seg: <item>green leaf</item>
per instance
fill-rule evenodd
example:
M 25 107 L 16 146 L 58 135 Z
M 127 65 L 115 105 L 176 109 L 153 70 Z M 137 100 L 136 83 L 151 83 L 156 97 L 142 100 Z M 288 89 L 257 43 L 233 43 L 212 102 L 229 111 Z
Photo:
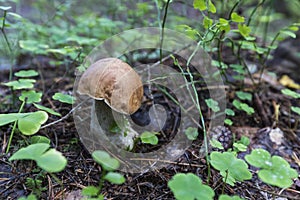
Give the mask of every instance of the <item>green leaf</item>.
M 142 133 L 140 137 L 142 142 L 143 143 L 147 144 L 156 145 L 158 144 L 158 137 L 155 135 L 159 133 L 152 132 L 146 131 Z
M 43 143 L 50 144 L 50 139 L 44 136 L 32 136 L 30 139 L 30 143 L 32 144 Z
M 18 198 L 18 200 L 37 200 L 36 196 L 33 194 L 28 195 L 30 196 Z
M 245 21 L 244 17 L 243 17 L 239 15 L 235 12 L 234 11 L 231 15 L 231 19 L 232 21 L 240 23 L 240 22 L 244 22 Z
M 226 115 L 233 116 L 235 116 L 235 112 L 231 109 L 226 108 L 225 111 Z
M 39 102 L 41 101 L 42 93 L 40 92 L 36 92 L 33 90 L 29 90 L 31 91 L 22 91 L 21 96 L 19 98 L 20 101 L 25 101 L 26 98 L 26 103 L 29 104 Z
M 224 122 L 225 124 L 230 126 L 233 125 L 233 121 L 229 119 L 225 119 Z
M 92 152 L 92 156 L 95 161 L 103 167 L 103 169 L 107 170 L 108 171 L 112 171 L 118 169 L 120 165 L 119 161 L 116 159 L 111 157 L 107 152 L 99 150 Z
M 227 20 L 223 18 L 219 18 L 219 22 L 218 25 L 221 31 L 229 32 L 230 30 L 230 26 L 228 20 Z
M 216 8 L 212 2 L 213 1 L 209 0 L 208 4 L 209 3 L 208 7 L 209 6 L 208 10 L 212 13 L 216 13 Z
M 57 116 L 61 116 L 61 114 L 57 112 L 54 111 L 54 110 L 41 105 L 37 104 L 34 103 L 33 105 L 37 108 L 44 111 L 48 112 L 50 114 Z
M 246 146 L 248 146 L 250 143 L 250 139 L 246 136 L 242 136 L 240 140 L 237 142 Z
M 248 163 L 256 167 L 261 168 L 258 173 L 259 178 L 264 182 L 271 185 L 277 186 L 282 188 L 286 188 L 290 187 L 293 183 L 292 179 L 298 177 L 298 174 L 296 170 L 291 168 L 290 167 L 289 163 L 281 157 L 277 156 L 273 156 L 271 157 L 269 152 L 263 149 L 256 149 L 252 151 L 250 155 L 246 155 L 245 158 Z
M 239 149 L 237 150 L 243 152 L 247 151 L 247 146 L 243 145 L 245 144 L 238 143 L 234 143 L 233 146 L 237 149 Z
M 293 38 L 296 38 L 297 37 L 295 33 L 291 31 L 287 30 L 281 30 L 280 33 L 287 35 Z
M 283 93 L 281 94 L 284 94 L 288 96 L 290 96 L 297 99 L 298 98 L 300 98 L 300 94 L 289 89 L 284 89 L 280 91 Z
M 234 105 L 237 109 L 245 111 L 248 115 L 250 115 L 254 113 L 255 112 L 254 109 L 247 104 L 245 103 L 243 103 L 237 100 L 234 100 L 233 103 L 233 107 Z
M 55 100 L 57 100 L 63 103 L 73 104 L 74 103 L 74 99 L 73 96 L 61 93 L 55 93 L 52 98 Z
M 27 77 L 33 77 L 38 75 L 38 72 L 34 70 L 22 70 L 20 71 L 15 73 L 15 76 L 20 77 L 26 78 Z
M 224 195 L 220 195 L 218 200 L 244 200 L 238 196 L 234 196 Z
M 48 115 L 46 112 L 42 111 L 39 111 L 31 113 L 26 113 L 26 115 L 18 120 L 18 127 L 22 134 L 27 135 L 32 135 L 38 132 L 42 124 L 44 124 L 48 119 Z
M 98 188 L 94 186 L 88 186 L 84 188 L 83 188 L 81 193 L 83 194 L 81 195 L 88 196 L 94 196 L 98 195 L 99 191 L 99 188 Z
M 240 33 L 243 37 L 247 39 L 247 38 L 249 35 L 251 31 L 250 27 L 246 26 L 248 25 L 242 24 L 238 24 L 238 29 Z
M 22 113 L 11 113 L 7 114 L 0 114 L 0 126 L 4 126 L 5 125 L 13 122 L 18 120 L 19 119 L 24 116 L 26 116 L 26 114 Z
M 210 145 L 215 148 L 223 150 L 224 148 L 222 145 L 222 143 L 215 139 L 211 139 L 213 140 L 210 140 Z
M 67 164 L 67 160 L 62 154 L 62 153 L 54 149 L 51 149 L 47 151 L 47 152 L 40 156 L 35 159 L 39 167 L 48 172 L 53 173 L 62 171 L 66 166 Z
M 45 50 L 49 48 L 50 47 L 46 44 L 43 44 L 39 41 L 35 40 L 20 40 L 19 42 L 19 46 L 23 49 L 34 53 L 38 53 L 45 54 L 46 52 Z
M 239 99 L 243 100 L 247 100 L 252 101 L 252 94 L 247 92 L 239 91 L 235 93 L 237 94 L 235 95 L 237 95 Z
M 300 107 L 297 107 L 291 106 L 291 110 L 299 115 L 300 115 Z
M 205 16 L 203 20 L 203 24 L 204 28 L 208 29 L 209 28 L 212 26 L 213 22 L 213 20 L 209 18 L 206 16 Z
M 210 98 L 208 99 L 205 100 L 205 101 L 208 107 L 212 109 L 213 112 L 217 112 L 221 110 L 220 109 L 217 101 L 214 100 Z
M 177 173 L 168 183 L 168 187 L 170 188 L 174 195 L 177 200 L 195 200 L 193 199 L 200 200 L 213 200 L 213 198 L 215 194 L 213 190 L 208 186 L 203 184 L 200 178 L 194 174 L 190 173 L 185 174 L 181 173 Z
M 246 155 L 245 158 L 246 161 L 253 166 L 260 168 L 268 168 L 272 166 L 270 153 L 267 151 L 263 149 L 256 149 L 252 151 L 250 155 Z
M 34 83 L 37 81 L 33 79 L 18 79 L 20 80 L 12 81 L 2 84 L 9 87 L 11 87 L 14 89 L 12 90 L 26 89 L 30 89 L 34 87 L 34 86 L 33 82 Z
M 110 183 L 117 184 L 123 184 L 125 181 L 125 179 L 123 175 L 119 173 L 113 172 L 108 172 L 104 177 L 104 179 L 110 182 Z
M 48 148 L 49 150 L 50 145 L 45 143 L 38 143 L 36 144 L 32 144 L 26 147 L 20 149 L 12 155 L 9 159 L 9 161 L 16 160 L 34 160 L 38 157 L 40 157 Z
M 185 131 L 185 133 L 188 139 L 191 140 L 196 140 L 198 136 L 198 129 L 193 127 L 188 127 Z
M 233 153 L 229 152 L 222 152 L 224 153 L 216 152 L 212 152 L 210 155 L 211 161 L 210 161 L 213 167 L 221 172 L 221 174 L 223 177 L 223 181 L 225 181 L 225 177 L 227 176 L 226 183 L 228 183 L 232 185 L 237 181 L 241 181 L 248 180 L 252 178 L 252 174 L 250 173 L 248 169 L 248 165 L 242 160 L 235 157 Z
M 196 9 L 200 9 L 198 10 L 203 11 L 207 9 L 206 2 L 205 0 L 194 0 L 193 5 L 193 7 Z
M 10 7 L 12 6 L 0 6 L 0 9 L 4 11 L 6 11 L 12 8 Z

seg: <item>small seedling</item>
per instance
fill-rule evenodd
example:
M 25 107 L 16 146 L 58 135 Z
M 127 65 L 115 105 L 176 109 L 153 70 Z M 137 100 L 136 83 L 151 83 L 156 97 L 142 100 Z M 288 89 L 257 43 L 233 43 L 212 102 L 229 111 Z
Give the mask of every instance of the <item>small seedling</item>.
M 185 174 L 181 173 L 177 173 L 168 183 L 168 187 L 170 188 L 174 195 L 177 200 L 195 200 L 193 199 L 201 200 L 205 199 L 206 200 L 212 200 L 215 194 L 213 190 L 208 186 L 203 184 L 200 178 L 194 174 L 190 173 Z
M 104 195 L 102 194 L 101 193 L 102 188 L 105 180 L 111 183 L 116 184 L 122 184 L 126 181 L 123 175 L 114 171 L 118 169 L 120 165 L 119 161 L 116 159 L 111 157 L 107 152 L 99 150 L 93 152 L 92 156 L 95 161 L 102 167 L 102 173 L 100 178 L 99 185 L 98 187 L 93 186 L 89 186 L 83 189 L 82 191 L 82 195 L 86 196 L 93 199 L 102 200 L 104 199 Z
M 258 168 L 262 168 L 258 171 L 258 175 L 261 180 L 266 183 L 272 185 L 277 186 L 282 188 L 286 188 L 290 187 L 293 183 L 292 179 L 298 177 L 298 174 L 296 170 L 291 168 L 290 167 L 289 163 L 281 157 L 279 156 L 271 156 L 269 152 L 263 149 L 256 149 L 252 151 L 250 155 L 246 155 L 245 158 L 248 163 Z
M 17 200 L 37 200 L 36 196 L 32 194 L 30 194 L 30 195 L 26 197 L 22 197 Z
M 220 173 L 223 177 L 223 181 L 228 184 L 232 186 L 234 186 L 235 182 L 237 181 L 241 181 L 248 180 L 252 178 L 252 174 L 248 171 L 248 166 L 245 161 L 242 160 L 237 158 L 236 157 L 233 153 L 229 152 L 222 152 L 224 153 L 216 152 L 212 152 L 210 155 L 210 162 L 212 166 L 216 169 L 220 171 Z
M 198 129 L 193 127 L 189 127 L 185 130 L 185 134 L 189 140 L 196 140 L 198 136 Z
M 158 139 L 157 135 L 160 133 L 156 132 L 152 132 L 147 131 L 143 132 L 140 136 L 140 140 L 141 138 L 142 143 L 146 144 L 157 145 L 158 143 Z
M 205 101 L 207 105 L 210 109 L 212 109 L 213 112 L 217 112 L 220 111 L 219 105 L 217 101 L 216 101 L 211 98 L 207 99 Z
M 239 110 L 244 111 L 249 115 L 253 115 L 251 114 L 255 113 L 255 111 L 252 107 L 245 103 L 240 102 L 240 101 L 235 99 L 233 102 L 233 106 Z

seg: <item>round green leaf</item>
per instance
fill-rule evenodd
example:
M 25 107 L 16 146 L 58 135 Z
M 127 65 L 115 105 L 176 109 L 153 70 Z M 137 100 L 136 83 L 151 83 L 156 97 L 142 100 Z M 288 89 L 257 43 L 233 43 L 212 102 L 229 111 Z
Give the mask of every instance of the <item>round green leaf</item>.
M 188 139 L 191 140 L 196 140 L 198 136 L 198 129 L 193 127 L 188 127 L 185 131 L 185 133 Z
M 38 75 L 38 72 L 34 70 L 22 70 L 20 71 L 15 73 L 15 76 L 20 77 L 24 77 L 22 78 L 27 77 L 33 77 Z
M 140 137 L 142 142 L 143 143 L 147 144 L 156 145 L 158 144 L 158 139 L 155 133 L 154 132 L 150 132 L 146 131 L 142 133 Z
M 38 143 L 36 144 L 32 144 L 26 147 L 20 149 L 12 155 L 9 159 L 9 161 L 14 160 L 23 160 L 25 159 L 34 160 L 42 155 L 50 146 L 49 144 L 43 143 Z
M 42 111 L 38 111 L 33 113 L 28 113 L 23 117 L 18 120 L 18 127 L 22 134 L 27 135 L 32 135 L 38 132 L 42 124 L 43 124 L 47 121 L 48 117 L 48 115 L 46 112 Z
M 94 186 L 89 186 L 82 189 L 82 195 L 87 196 L 96 196 L 99 192 L 99 188 L 98 188 Z
M 92 152 L 92 156 L 95 161 L 103 167 L 103 169 L 107 170 L 108 171 L 112 171 L 118 169 L 120 165 L 119 161 L 116 159 L 111 157 L 107 152 L 99 150 Z
M 66 166 L 67 164 L 67 160 L 62 154 L 62 153 L 54 149 L 51 149 L 39 157 L 36 158 L 37 165 L 44 170 L 51 173 L 58 172 L 62 171 Z
M 220 110 L 220 109 L 217 101 L 214 100 L 210 98 L 211 99 L 206 99 L 205 101 L 208 107 L 210 108 L 215 112 L 221 111 Z
M 272 166 L 270 153 L 267 151 L 263 149 L 254 149 L 251 153 L 250 155 L 246 155 L 245 158 L 246 161 L 253 166 L 260 168 L 270 168 Z
M 170 188 L 174 195 L 177 200 L 195 200 L 193 199 L 201 200 L 205 199 L 206 200 L 212 200 L 214 196 L 215 195 L 213 190 L 208 186 L 201 183 L 201 179 L 197 176 L 196 175 L 191 173 L 185 174 L 181 173 L 177 173 L 168 183 L 168 187 Z
M 117 184 L 123 184 L 125 181 L 125 179 L 123 175 L 115 172 L 108 172 L 104 177 L 104 179 L 110 182 L 110 183 Z
M 221 195 L 220 197 L 219 195 L 219 200 L 244 200 L 238 196 L 231 196 L 225 195 Z

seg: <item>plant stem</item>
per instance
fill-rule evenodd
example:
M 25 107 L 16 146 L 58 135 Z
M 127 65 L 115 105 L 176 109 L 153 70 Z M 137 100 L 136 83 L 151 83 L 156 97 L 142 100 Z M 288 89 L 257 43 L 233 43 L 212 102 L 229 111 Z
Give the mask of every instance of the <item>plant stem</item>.
M 104 177 L 107 172 L 105 172 L 107 171 L 102 168 L 102 171 L 99 182 L 99 195 L 101 191 L 104 184 Z
M 225 185 L 227 181 L 228 177 L 228 170 L 226 170 L 226 175 L 222 188 L 222 194 L 224 194 Z
M 164 36 L 164 30 L 167 17 L 168 12 L 168 8 L 171 0 L 168 0 L 165 7 L 165 10 L 162 24 L 161 29 L 160 45 L 160 62 L 162 62 L 162 56 L 163 58 L 162 51 Z
M 7 154 L 9 151 L 10 147 L 14 133 L 16 128 L 17 122 L 18 121 L 17 119 L 14 123 L 10 136 L 7 147 L 6 152 Z M 19 110 L 18 113 L 21 113 L 23 109 L 26 102 L 26 100 L 24 100 L 21 105 Z

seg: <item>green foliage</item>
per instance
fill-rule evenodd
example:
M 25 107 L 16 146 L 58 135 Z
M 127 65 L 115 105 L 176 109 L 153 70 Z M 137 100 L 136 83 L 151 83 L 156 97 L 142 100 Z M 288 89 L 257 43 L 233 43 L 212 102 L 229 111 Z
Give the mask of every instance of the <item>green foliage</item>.
M 291 106 L 291 110 L 299 115 L 300 115 L 300 107 Z
M 238 196 L 231 196 L 225 195 L 221 195 L 220 197 L 219 195 L 219 200 L 244 200 Z
M 248 169 L 248 165 L 243 160 L 236 158 L 233 153 L 227 152 L 219 153 L 221 152 L 212 152 L 210 155 L 210 162 L 212 166 L 216 169 L 220 171 L 220 173 L 223 177 L 223 181 L 233 186 L 234 186 L 235 182 L 237 181 L 241 181 L 248 180 L 252 178 L 252 174 L 250 173 Z
M 37 109 L 48 112 L 50 114 L 58 116 L 61 116 L 61 114 L 57 112 L 52 109 L 45 107 L 45 106 L 34 103 L 33 104 Z
M 43 177 L 39 176 L 38 177 L 34 179 L 32 178 L 26 178 L 26 182 L 25 183 L 26 187 L 30 189 L 31 191 L 32 189 L 32 193 L 38 196 L 39 196 L 43 193 L 42 192 L 47 190 L 48 189 L 41 184 L 44 182 L 40 179 Z M 28 199 L 30 196 L 27 197 L 27 198 Z
M 16 160 L 34 160 L 40 168 L 46 171 L 51 173 L 55 172 L 59 172 L 63 170 L 66 167 L 67 161 L 66 159 L 61 153 L 54 149 L 49 149 L 50 145 L 46 143 L 38 143 L 36 144 L 32 144 L 26 147 L 22 148 L 16 152 L 10 157 L 9 161 Z
M 63 103 L 72 104 L 74 103 L 74 98 L 70 95 L 65 94 L 61 93 L 55 93 L 52 98 L 55 100 L 57 100 Z
M 4 114 L 0 114 L 0 126 L 3 126 L 10 123 L 17 121 L 18 127 L 21 133 L 23 133 L 25 135 L 32 135 L 38 132 L 42 124 L 43 124 L 47 121 L 48 117 L 48 115 L 46 112 L 42 111 L 36 111 L 38 112 L 26 113 L 14 113 Z
M 33 90 L 29 90 L 31 91 L 22 91 L 21 96 L 19 98 L 20 101 L 26 101 L 27 104 L 36 103 L 40 102 L 41 100 L 42 94 L 41 92 L 37 92 Z
M 255 110 L 247 104 L 245 103 L 240 102 L 240 101 L 235 99 L 233 102 L 233 106 L 239 110 L 244 111 L 249 115 L 253 115 L 251 114 L 255 113 Z
M 217 140 L 213 138 L 214 139 L 210 140 L 210 145 L 215 148 L 222 150 L 224 150 L 224 146 L 223 148 L 222 143 Z
M 33 79 L 19 79 L 17 80 L 8 82 L 3 84 L 4 85 L 10 87 L 14 88 L 13 89 L 13 90 L 30 89 L 34 87 L 33 83 L 37 82 Z
M 189 127 L 185 130 L 185 134 L 189 140 L 196 140 L 198 136 L 198 129 L 193 127 Z
M 26 197 L 22 197 L 17 200 L 37 200 L 36 196 L 32 194 L 30 194 L 30 195 Z
M 277 156 L 271 156 L 269 152 L 263 149 L 256 149 L 252 151 L 250 155 L 246 155 L 245 158 L 248 163 L 256 167 L 261 168 L 258 173 L 259 178 L 264 182 L 271 185 L 277 186 L 282 188 L 286 188 L 290 187 L 293 183 L 292 179 L 298 177 L 298 174 L 296 170 L 291 168 L 290 167 L 289 163 L 281 157 Z
M 252 101 L 252 94 L 247 92 L 239 91 L 237 91 L 236 94 L 239 99 L 243 100 L 247 100 Z
M 207 99 L 205 101 L 208 107 L 212 109 L 213 112 L 217 112 L 221 110 L 220 109 L 217 101 L 216 101 L 211 98 Z
M 296 99 L 300 98 L 300 94 L 289 89 L 284 89 L 280 91 L 282 92 L 282 93 L 288 96 L 292 97 Z
M 108 172 L 103 178 L 111 183 L 116 184 L 122 184 L 126 181 L 125 180 L 124 176 L 118 173 L 114 172 Z
M 141 138 L 142 143 L 154 145 L 157 145 L 158 143 L 158 137 L 155 135 L 160 134 L 156 132 L 152 132 L 146 131 L 144 132 L 140 135 L 140 140 Z
M 93 152 L 92 156 L 95 161 L 102 166 L 104 170 L 111 171 L 113 171 L 119 168 L 120 164 L 118 160 L 114 158 L 111 157 L 107 152 L 98 150 Z
M 194 174 L 190 173 L 185 174 L 181 173 L 177 173 L 177 174 L 173 176 L 171 180 L 169 180 L 168 185 L 177 200 L 193 200 L 195 199 L 200 200 L 204 199 L 208 200 L 212 200 L 214 196 L 214 192 L 209 186 L 202 184 L 202 182 L 200 178 Z

